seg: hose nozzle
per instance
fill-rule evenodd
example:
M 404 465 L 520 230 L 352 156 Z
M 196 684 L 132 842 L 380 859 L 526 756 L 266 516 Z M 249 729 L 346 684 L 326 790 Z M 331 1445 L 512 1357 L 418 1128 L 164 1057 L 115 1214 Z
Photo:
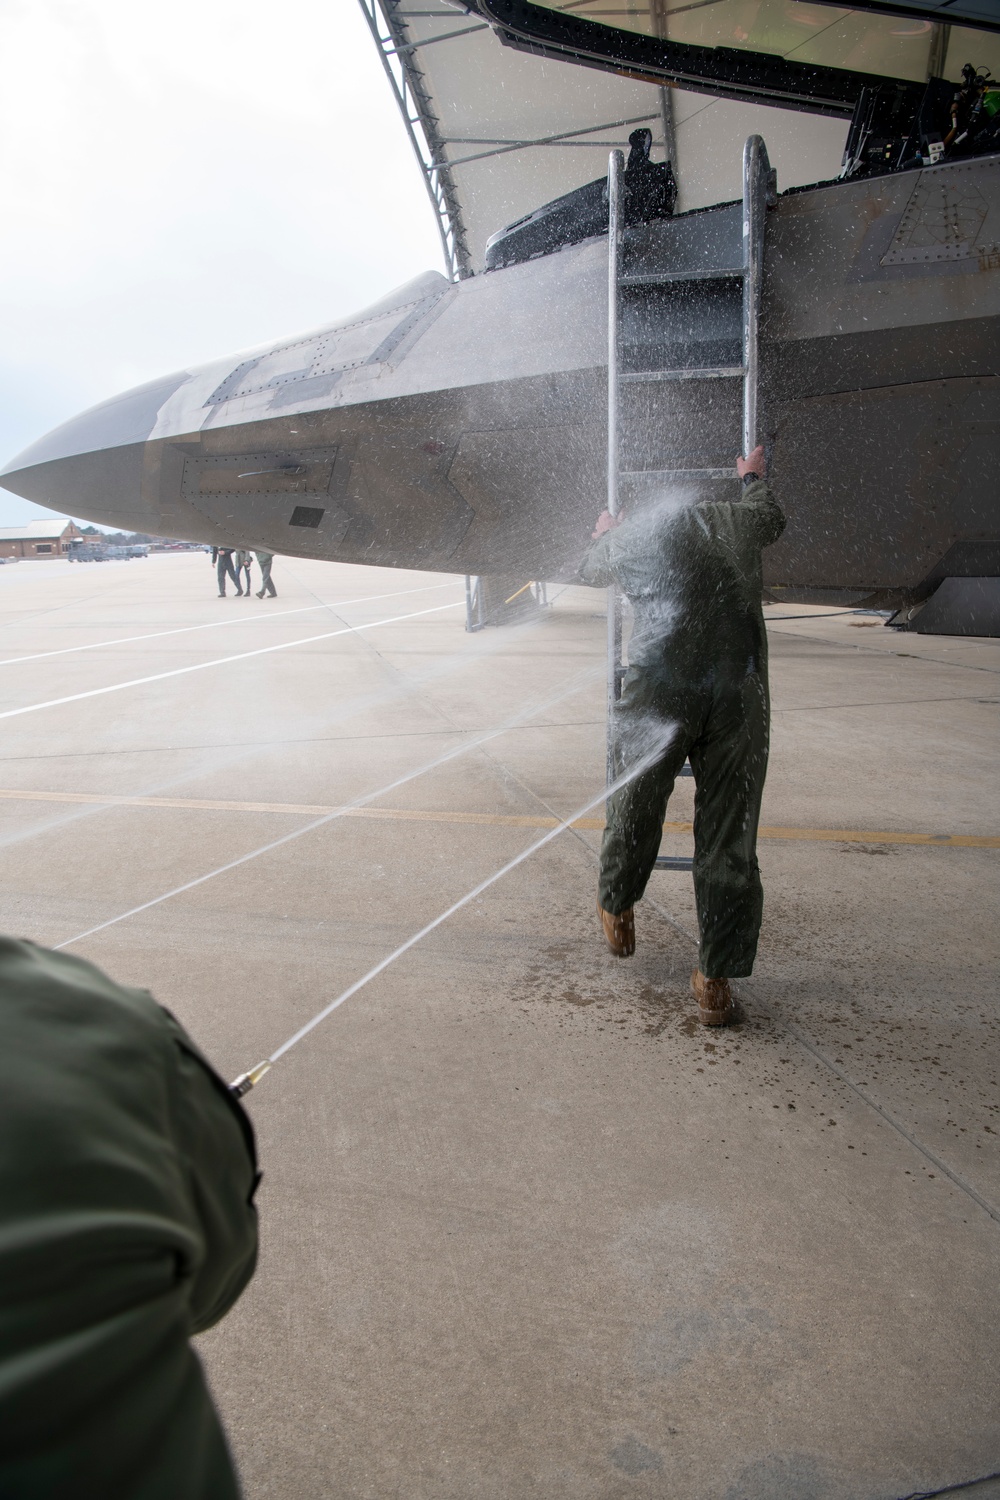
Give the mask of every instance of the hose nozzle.
M 250 1070 L 238 1076 L 230 1085 L 231 1092 L 238 1098 L 242 1098 L 255 1086 L 271 1067 L 271 1061 L 265 1060 Z

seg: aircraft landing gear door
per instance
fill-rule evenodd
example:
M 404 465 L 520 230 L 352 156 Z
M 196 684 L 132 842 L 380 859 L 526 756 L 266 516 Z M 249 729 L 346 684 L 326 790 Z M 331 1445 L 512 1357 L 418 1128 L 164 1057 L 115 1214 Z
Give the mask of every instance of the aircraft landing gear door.
M 747 455 L 757 442 L 758 344 L 766 211 L 777 202 L 776 178 L 761 136 L 750 136 L 743 154 L 743 201 L 689 217 L 637 223 L 627 195 L 622 151 L 612 151 L 609 162 L 608 433 L 607 508 L 612 517 L 648 496 L 678 485 L 721 499 L 735 499 L 737 480 L 731 458 L 737 443 Z M 622 603 L 616 586 L 608 589 L 607 694 L 607 785 L 621 772 L 616 749 L 618 708 L 624 675 Z M 691 860 L 661 855 L 657 868 L 691 869 Z

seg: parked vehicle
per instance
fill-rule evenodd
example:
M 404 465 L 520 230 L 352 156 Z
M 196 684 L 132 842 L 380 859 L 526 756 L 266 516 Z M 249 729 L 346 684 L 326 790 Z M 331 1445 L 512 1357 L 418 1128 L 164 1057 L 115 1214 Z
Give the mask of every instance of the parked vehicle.
M 96 562 L 108 560 L 112 554 L 112 549 L 102 542 L 84 541 L 73 546 L 67 555 L 67 561 L 86 562 Z

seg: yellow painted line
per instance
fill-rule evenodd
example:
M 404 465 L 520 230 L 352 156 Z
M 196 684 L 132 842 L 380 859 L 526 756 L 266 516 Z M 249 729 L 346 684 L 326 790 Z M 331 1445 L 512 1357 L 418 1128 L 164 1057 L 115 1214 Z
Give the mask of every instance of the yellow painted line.
M 1000 836 L 951 835 L 890 831 L 870 831 L 823 829 L 803 829 L 761 826 L 758 836 L 767 839 L 829 841 L 910 845 L 927 845 L 1000 848 Z
M 269 814 L 318 817 L 336 813 L 355 818 L 447 824 L 544 829 L 557 826 L 558 819 L 532 815 L 507 815 L 461 811 L 359 807 L 340 807 L 332 805 L 158 797 L 129 797 L 110 794 L 12 789 L 0 789 L 0 800 L 44 802 L 115 807 L 115 806 Z M 913 832 L 761 826 L 758 833 L 762 839 L 872 843 L 958 847 L 1000 848 L 1000 835 L 933 834 Z M 603 818 L 583 817 L 571 824 L 576 829 L 602 831 L 605 825 Z M 667 822 L 663 826 L 666 833 L 691 834 L 691 822 Z

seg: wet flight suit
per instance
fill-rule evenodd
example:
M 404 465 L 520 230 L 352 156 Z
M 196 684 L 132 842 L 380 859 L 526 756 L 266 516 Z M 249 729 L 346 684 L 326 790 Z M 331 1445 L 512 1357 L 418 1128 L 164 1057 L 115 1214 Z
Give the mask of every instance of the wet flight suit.
M 247 1117 L 177 1022 L 144 991 L 125 989 L 82 960 L 0 936 L 0 1497 L 4 1500 L 236 1500 L 239 1490 L 221 1427 L 188 1337 L 216 1323 L 238 1297 L 254 1271 L 257 1237 L 252 1197 L 257 1178 L 252 1130 Z
M 696 783 L 693 875 L 701 937 L 700 970 L 706 978 L 741 977 L 752 973 L 762 912 L 762 890 L 755 850 L 758 819 L 767 763 L 769 707 L 766 636 L 761 607 L 761 550 L 779 538 L 786 520 L 765 481 L 749 483 L 738 501 L 645 509 L 591 544 L 580 570 L 582 581 L 600 587 L 616 582 L 633 605 L 634 624 L 617 723 L 618 774 L 643 756 L 665 724 L 676 723 L 676 733 L 659 759 L 611 798 L 601 853 L 600 906 L 617 916 L 642 897 L 659 848 L 666 806 L 677 774 L 689 756 Z

